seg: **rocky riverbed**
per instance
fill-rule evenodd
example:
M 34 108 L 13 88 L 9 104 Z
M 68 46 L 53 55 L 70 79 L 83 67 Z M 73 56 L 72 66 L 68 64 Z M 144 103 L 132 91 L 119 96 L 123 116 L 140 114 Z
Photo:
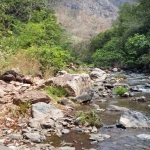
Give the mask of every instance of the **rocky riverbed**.
M 115 69 L 111 72 L 101 70 L 101 69 L 96 68 L 94 69 L 89 69 L 89 74 L 69 74 L 65 71 L 60 71 L 57 76 L 46 80 L 36 77 L 22 75 L 18 70 L 10 70 L 1 75 L 0 79 L 0 103 L 1 107 L 0 116 L 0 149 L 24 150 L 53 150 L 58 149 L 63 150 L 98 149 L 109 150 L 113 149 L 118 150 L 122 147 L 125 149 L 140 149 L 149 147 L 150 133 L 150 107 L 149 109 L 150 101 L 150 77 L 145 75 L 122 72 L 119 72 Z M 89 123 L 80 124 L 79 118 L 76 118 L 75 113 L 80 110 L 86 112 L 90 110 L 96 110 L 103 123 L 103 127 L 100 128 L 96 126 L 88 124 Z M 67 96 L 59 99 L 59 101 L 53 101 L 53 98 L 46 94 L 45 89 L 48 86 L 63 87 L 67 92 Z M 121 97 L 115 94 L 113 89 L 119 86 L 125 87 L 130 90 Z M 142 143 L 138 145 L 138 141 Z

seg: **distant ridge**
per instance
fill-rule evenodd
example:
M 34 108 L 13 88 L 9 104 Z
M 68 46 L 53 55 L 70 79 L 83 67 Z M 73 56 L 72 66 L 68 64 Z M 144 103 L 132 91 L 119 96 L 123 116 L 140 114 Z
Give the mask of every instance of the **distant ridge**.
M 55 10 L 58 20 L 62 25 L 65 30 L 69 33 L 73 35 L 73 37 L 84 39 L 88 39 L 92 37 L 100 32 L 102 32 L 110 28 L 112 23 L 116 18 L 117 17 L 118 5 L 122 4 L 126 2 L 131 0 L 48 0 L 48 1 L 54 10 Z

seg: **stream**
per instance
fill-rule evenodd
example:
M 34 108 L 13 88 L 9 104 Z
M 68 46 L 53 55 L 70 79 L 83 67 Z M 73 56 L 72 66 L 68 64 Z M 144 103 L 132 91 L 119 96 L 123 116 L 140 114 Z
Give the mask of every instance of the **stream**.
M 121 114 L 120 112 L 116 112 L 108 111 L 107 110 L 103 112 L 98 113 L 104 125 L 104 127 L 100 128 L 99 131 L 100 133 L 107 134 L 111 136 L 111 138 L 95 144 L 91 144 L 91 141 L 87 139 L 89 139 L 89 135 L 81 133 L 77 133 L 73 131 L 70 133 L 66 135 L 64 135 L 60 138 L 55 136 L 49 140 L 54 142 L 54 146 L 57 146 L 64 141 L 68 143 L 74 143 L 76 150 L 80 150 L 94 148 L 97 150 L 150 150 L 150 142 L 148 141 L 143 141 L 135 137 L 139 134 L 150 134 L 150 129 L 127 129 L 117 128 L 115 125 Z M 131 97 L 127 98 L 119 97 L 120 96 L 115 96 L 111 98 L 106 98 L 104 97 L 102 102 L 98 101 L 94 101 L 94 103 L 100 106 L 100 108 L 106 109 L 109 105 L 115 105 L 128 108 L 132 110 L 138 111 L 150 117 L 150 107 L 147 106 L 150 105 L 150 88 L 149 86 L 145 86 L 145 84 L 150 84 L 150 77 L 146 75 L 137 73 L 133 73 L 121 72 L 121 74 L 125 74 L 127 78 L 121 81 L 121 82 L 129 84 L 129 86 L 133 88 L 137 88 L 139 92 L 134 92 L 135 96 L 145 96 L 147 100 L 147 102 L 136 102 L 130 101 Z M 86 110 L 84 111 L 91 109 L 91 107 L 88 103 L 88 105 L 82 105 L 75 111 L 80 110 Z M 118 73 L 110 73 L 112 77 Z M 115 126 L 112 128 L 108 128 L 106 127 L 111 125 Z

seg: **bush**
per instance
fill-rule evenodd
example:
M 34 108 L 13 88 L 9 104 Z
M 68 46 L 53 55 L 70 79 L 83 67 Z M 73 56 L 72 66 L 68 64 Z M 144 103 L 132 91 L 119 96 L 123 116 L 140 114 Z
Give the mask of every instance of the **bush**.
M 80 125 L 81 123 L 82 125 L 86 123 L 86 122 L 93 126 L 102 126 L 102 122 L 100 120 L 99 116 L 97 115 L 97 111 L 95 110 L 91 110 L 87 112 L 80 111 L 76 112 L 76 118 L 79 118 Z
M 129 91 L 128 90 L 128 89 L 124 87 L 120 87 L 122 86 L 115 88 L 114 92 L 116 93 L 114 94 L 120 95 L 120 96 Z
M 63 97 L 67 96 L 67 92 L 64 88 L 60 87 L 56 87 L 50 86 L 46 88 L 46 93 L 54 98 Z

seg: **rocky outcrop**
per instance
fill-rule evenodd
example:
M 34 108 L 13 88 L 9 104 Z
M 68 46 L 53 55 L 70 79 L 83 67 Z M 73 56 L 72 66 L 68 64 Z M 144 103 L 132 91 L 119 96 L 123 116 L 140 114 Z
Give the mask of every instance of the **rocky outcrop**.
M 79 42 L 79 38 L 88 39 L 99 33 L 108 29 L 111 27 L 111 23 L 116 19 L 118 10 L 118 5 L 131 0 L 87 0 L 89 1 L 83 0 L 75 0 L 77 1 L 71 0 L 56 0 L 58 1 L 52 0 L 48 0 L 48 1 L 54 10 L 55 10 L 58 20 L 66 30 L 68 32 L 72 34 L 73 36 L 72 40 L 78 40 Z
M 40 118 L 44 119 L 46 118 L 50 118 L 56 120 L 54 119 L 62 118 L 64 115 L 61 110 L 49 104 L 47 104 L 43 102 L 38 102 L 40 103 L 33 104 L 32 107 L 32 114 L 33 118 Z
M 124 114 L 122 114 L 118 122 L 120 124 L 127 128 L 150 128 L 150 119 L 143 114 L 139 112 L 133 111 L 128 111 L 124 112 Z
M 21 94 L 19 94 L 17 93 L 13 98 L 13 103 L 19 105 L 17 104 L 23 103 L 27 103 L 25 102 L 30 101 L 31 104 L 38 103 L 38 102 L 42 102 L 49 103 L 51 99 L 50 98 L 45 92 L 37 91 L 28 91 Z
M 91 81 L 89 75 L 87 74 L 66 74 L 56 77 L 51 78 L 48 80 L 47 80 L 45 84 L 48 85 L 56 86 L 60 87 L 64 87 L 68 93 L 69 96 L 73 96 L 75 97 L 80 95 L 84 92 L 89 92 L 90 90 L 91 85 Z
M 98 68 L 95 68 L 91 71 L 90 76 L 92 80 L 100 81 L 104 81 L 107 77 L 107 73 L 104 71 Z

